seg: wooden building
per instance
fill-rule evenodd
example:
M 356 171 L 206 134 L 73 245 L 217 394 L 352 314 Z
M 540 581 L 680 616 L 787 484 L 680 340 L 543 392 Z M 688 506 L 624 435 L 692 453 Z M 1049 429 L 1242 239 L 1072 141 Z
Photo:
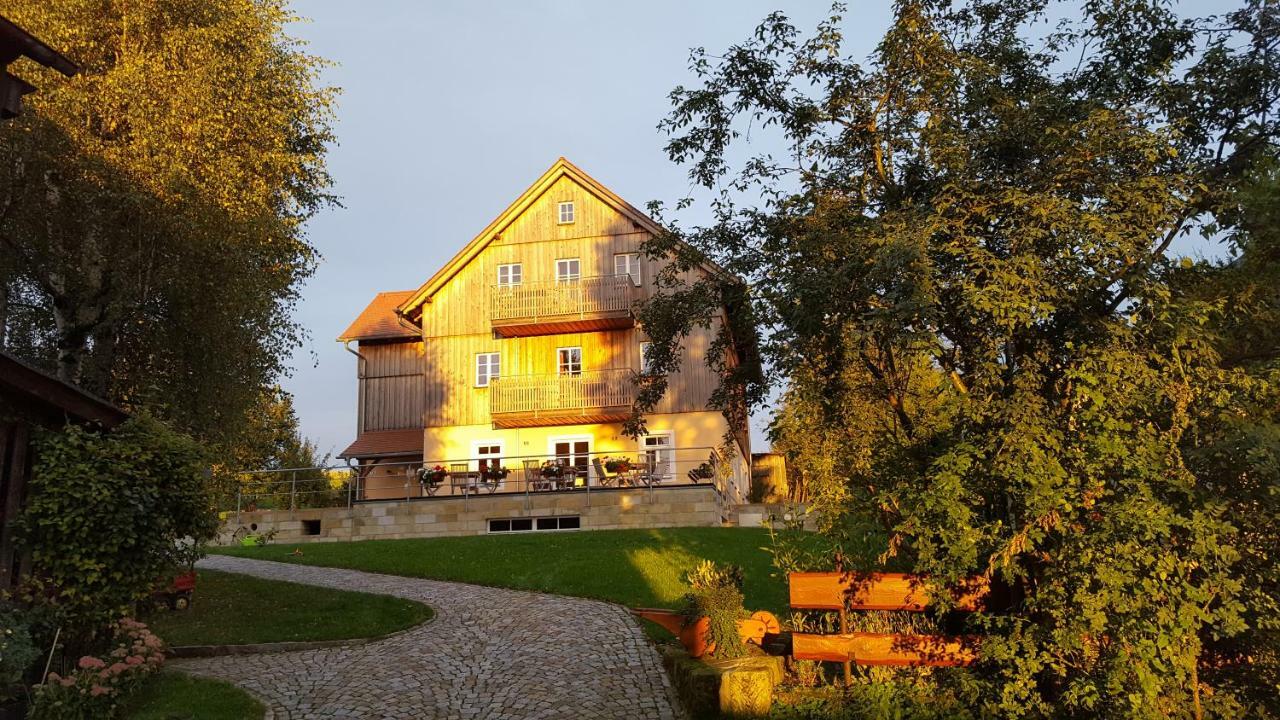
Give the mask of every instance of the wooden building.
M 706 363 L 706 354 L 730 310 L 725 308 L 709 329 L 697 329 L 683 342 L 686 354 L 661 403 L 646 417 L 647 435 L 636 440 L 624 436 L 622 424 L 630 415 L 636 391 L 634 377 L 644 373 L 647 337 L 632 313 L 633 304 L 650 296 L 663 261 L 646 259 L 639 247 L 661 230 L 651 219 L 562 157 L 417 290 L 379 293 L 340 338 L 358 358 L 357 438 L 342 454 L 365 467 L 364 498 L 404 496 L 409 464 L 512 465 L 540 456 L 581 468 L 589 484 L 601 481 L 597 456 L 656 457 L 664 477 L 675 482 L 713 455 L 750 467 L 750 447 L 745 428 L 737 432 L 727 459 L 722 449 L 730 429 L 722 413 L 707 406 L 720 379 Z

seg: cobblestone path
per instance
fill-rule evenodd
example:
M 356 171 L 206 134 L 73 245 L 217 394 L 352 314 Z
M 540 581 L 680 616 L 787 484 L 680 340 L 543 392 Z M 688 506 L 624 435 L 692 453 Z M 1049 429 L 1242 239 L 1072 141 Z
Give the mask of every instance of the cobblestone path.
M 357 646 L 243 656 L 171 660 L 171 668 L 230 681 L 253 693 L 268 705 L 274 720 L 299 720 L 305 718 L 442 718 L 465 720 L 487 718 L 537 719 L 568 718 L 671 719 L 684 717 L 658 656 L 635 621 L 620 606 L 584 599 L 344 570 L 211 555 L 199 567 L 326 587 L 392 595 L 425 602 L 437 612 L 434 621 L 382 641 Z

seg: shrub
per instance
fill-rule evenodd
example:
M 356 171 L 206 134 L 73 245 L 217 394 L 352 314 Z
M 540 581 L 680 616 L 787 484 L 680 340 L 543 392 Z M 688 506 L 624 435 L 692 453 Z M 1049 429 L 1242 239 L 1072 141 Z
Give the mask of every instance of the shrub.
M 39 656 L 39 651 L 32 639 L 28 619 L 15 607 L 0 607 L 0 703 L 10 700 L 15 696 L 25 674 Z
M 179 566 L 191 561 L 200 544 L 212 538 L 218 524 L 207 489 L 202 450 L 191 438 L 170 430 L 147 416 L 138 416 L 108 434 L 70 426 L 59 432 L 43 431 L 37 437 L 29 503 L 19 521 L 20 543 L 30 553 L 32 569 L 23 592 L 32 603 L 55 607 L 64 635 L 81 642 L 128 613 L 134 603 L 145 599 Z
M 126 618 L 114 626 L 114 648 L 103 656 L 85 655 L 79 659 L 74 670 L 63 676 L 52 672 L 34 690 L 34 700 L 28 720 L 98 720 L 115 716 L 121 699 L 138 688 L 142 681 L 159 669 L 164 660 L 163 643 L 142 623 Z
M 742 592 L 743 576 L 741 567 L 734 565 L 720 566 L 713 562 L 704 560 L 688 573 L 686 579 L 692 591 L 684 597 L 684 612 L 686 623 L 691 624 L 704 617 L 709 619 L 709 641 L 714 644 L 713 656 L 717 658 L 734 658 L 746 655 L 746 647 L 738 634 L 737 621 L 747 616 Z

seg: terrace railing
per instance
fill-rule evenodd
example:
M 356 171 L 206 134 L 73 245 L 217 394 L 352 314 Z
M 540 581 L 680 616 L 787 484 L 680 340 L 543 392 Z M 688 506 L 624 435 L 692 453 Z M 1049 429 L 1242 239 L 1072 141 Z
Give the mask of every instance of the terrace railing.
M 589 415 L 592 411 L 607 408 L 629 407 L 634 403 L 636 389 L 633 380 L 633 371 L 626 368 L 582 372 L 575 374 L 504 376 L 490 382 L 490 412 L 495 416 L 518 414 L 536 417 L 575 414 Z
M 570 318 L 584 319 L 588 317 L 609 314 L 626 314 L 637 297 L 635 285 L 630 275 L 585 277 L 573 280 L 528 282 L 516 285 L 494 285 L 491 289 L 490 319 L 496 324 L 519 322 L 535 323 Z

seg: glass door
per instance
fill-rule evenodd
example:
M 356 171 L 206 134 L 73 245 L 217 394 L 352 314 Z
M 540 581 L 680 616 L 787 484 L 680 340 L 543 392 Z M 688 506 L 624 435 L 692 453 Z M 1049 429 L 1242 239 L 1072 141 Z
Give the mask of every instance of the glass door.
M 674 478 L 674 447 L 673 436 L 668 433 L 657 435 L 648 435 L 643 438 L 642 447 L 646 460 L 653 466 L 653 482 L 668 482 Z
M 553 440 L 552 447 L 556 461 L 562 465 L 573 468 L 577 474 L 576 481 L 572 484 L 576 487 L 584 486 L 588 481 L 590 470 L 590 439 L 565 438 L 560 440 Z

